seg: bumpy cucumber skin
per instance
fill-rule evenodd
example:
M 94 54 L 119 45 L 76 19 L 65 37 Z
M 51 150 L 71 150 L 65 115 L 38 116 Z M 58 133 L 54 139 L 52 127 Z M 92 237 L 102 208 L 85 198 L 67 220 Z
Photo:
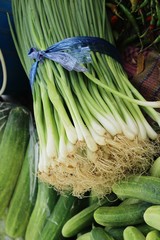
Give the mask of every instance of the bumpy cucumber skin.
M 146 239 L 144 235 L 138 230 L 139 229 L 133 226 L 129 226 L 125 228 L 123 234 L 123 236 L 124 240 L 144 240 Z
M 160 232 L 160 205 L 154 205 L 156 206 L 151 206 L 147 209 L 146 210 L 144 213 L 144 219 L 146 223 L 147 224 L 155 229 L 159 230 Z
M 73 237 L 74 236 L 80 232 L 83 231 L 84 228 L 92 224 L 94 211 L 100 206 L 104 205 L 104 204 L 108 205 L 112 205 L 114 200 L 116 196 L 112 194 L 108 196 L 108 198 L 100 200 L 97 202 L 93 204 L 88 207 L 87 207 L 74 216 L 65 223 L 62 229 L 62 235 L 67 238 L 69 237 Z
M 150 205 L 150 203 L 144 202 L 140 202 L 142 203 L 137 203 L 129 205 L 124 205 L 105 207 L 99 207 L 94 213 L 94 218 L 97 223 L 103 226 L 118 227 L 132 225 L 139 224 L 144 222 L 143 215 L 145 211 Z
M 36 174 L 32 172 L 30 172 L 30 164 L 34 163 L 35 155 L 35 145 L 36 143 L 31 135 L 30 139 L 25 156 L 23 164 L 18 180 L 17 184 L 10 203 L 9 206 L 6 221 L 6 231 L 7 235 L 14 238 L 23 237 L 25 233 L 31 213 L 33 208 L 36 195 L 36 188 L 34 189 L 34 193 L 32 197 L 31 195 L 31 191 L 33 186 L 31 186 L 30 180 L 31 174 Z
M 72 207 L 77 199 L 74 197 L 70 195 L 61 195 L 58 200 L 49 218 L 48 218 L 46 223 L 41 234 L 41 240 L 56 240 L 60 239 L 62 235 L 61 233 L 63 225 L 64 225 L 68 218 L 68 216 L 70 213 Z
M 29 139 L 29 120 L 30 116 L 28 112 L 24 109 L 21 107 L 16 107 L 10 111 L 7 123 L 5 128 L 0 146 L 0 217 L 3 216 L 5 210 L 8 205 L 14 190 L 24 159 L 25 154 Z
M 58 198 L 57 192 L 52 189 L 48 184 L 42 182 L 38 182 L 38 192 L 36 202 L 32 213 L 28 224 L 25 236 L 25 240 L 29 240 L 33 239 L 36 240 L 40 240 L 41 238 L 41 234 L 43 230 L 44 226 L 51 214 L 51 213 L 53 210 Z
M 91 232 L 91 236 L 90 239 L 93 240 L 113 240 L 115 239 L 106 232 L 105 231 L 103 228 L 99 227 L 94 227 L 96 228 L 93 228 Z
M 160 204 L 160 193 L 159 195 L 160 189 L 160 178 L 156 177 L 148 176 L 133 176 L 129 178 L 113 185 L 112 189 L 115 194 L 121 199 L 123 200 L 127 198 L 135 198 L 139 199 L 143 201 L 149 202 L 155 204 Z

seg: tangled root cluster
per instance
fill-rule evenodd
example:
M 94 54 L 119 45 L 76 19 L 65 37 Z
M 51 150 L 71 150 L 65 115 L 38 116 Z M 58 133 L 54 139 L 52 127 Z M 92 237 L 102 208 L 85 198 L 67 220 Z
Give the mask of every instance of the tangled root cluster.
M 87 149 L 85 144 L 77 144 L 77 150 L 74 156 L 69 156 L 66 160 L 62 162 L 56 161 L 55 166 L 50 168 L 48 172 L 39 172 L 39 177 L 41 180 L 50 184 L 57 190 L 61 192 L 69 191 L 75 196 L 79 197 L 83 197 L 84 193 L 88 191 L 92 190 L 96 193 L 98 197 L 102 197 L 107 194 L 111 192 L 112 185 L 116 182 L 126 177 L 130 174 L 142 174 L 146 172 L 150 167 L 153 162 L 155 157 L 159 154 L 159 140 L 153 141 L 149 140 L 141 141 L 137 139 L 133 140 L 128 140 L 124 135 L 118 135 L 114 137 L 107 137 L 105 146 L 99 146 L 98 152 L 92 153 Z

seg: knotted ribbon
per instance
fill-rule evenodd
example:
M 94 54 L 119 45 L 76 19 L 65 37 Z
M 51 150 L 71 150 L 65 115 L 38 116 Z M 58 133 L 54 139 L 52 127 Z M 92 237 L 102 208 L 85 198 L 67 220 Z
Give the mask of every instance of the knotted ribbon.
M 88 71 L 86 67 L 82 66 L 82 64 L 87 63 L 91 63 L 91 58 L 90 51 L 97 52 L 104 54 L 106 54 L 121 63 L 121 59 L 119 53 L 114 45 L 110 43 L 104 39 L 97 37 L 91 37 L 83 36 L 81 37 L 75 37 L 67 38 L 61 41 L 56 43 L 49 47 L 45 50 L 36 50 L 38 49 L 32 47 L 29 51 L 28 55 L 31 59 L 35 59 L 36 61 L 32 66 L 30 71 L 30 75 L 29 77 L 31 86 L 32 86 L 35 80 L 36 72 L 37 72 L 38 64 L 44 60 L 45 59 L 49 59 L 60 64 L 62 66 L 69 71 L 73 70 L 79 72 L 83 72 Z

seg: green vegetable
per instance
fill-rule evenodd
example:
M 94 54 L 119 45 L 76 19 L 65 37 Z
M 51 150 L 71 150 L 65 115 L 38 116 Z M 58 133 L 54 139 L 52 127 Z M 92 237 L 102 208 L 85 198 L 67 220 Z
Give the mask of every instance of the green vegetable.
M 146 236 L 150 231 L 154 230 L 154 228 L 144 223 L 142 224 L 136 225 L 137 228 Z
M 150 171 L 151 176 L 158 177 L 160 177 L 160 157 L 158 157 L 153 163 L 151 167 L 149 173 Z
M 128 179 L 120 181 L 119 183 L 115 183 L 112 187 L 113 192 L 121 199 L 132 198 L 132 197 L 135 198 L 148 202 L 155 204 L 160 204 L 160 193 L 159 195 L 160 189 L 160 178 L 149 176 L 132 176 L 128 178 Z
M 30 115 L 28 111 L 21 107 L 14 107 L 10 112 L 3 135 L 2 140 L 0 146 L 0 155 L 1 153 L 0 162 L 0 216 L 3 216 L 5 210 L 8 205 L 14 190 L 24 159 L 25 154 L 29 138 L 29 123 Z
M 107 198 L 100 200 L 97 202 L 84 209 L 68 220 L 64 225 L 62 229 L 62 235 L 65 237 L 70 237 L 74 236 L 80 232 L 86 227 L 92 224 L 94 211 L 100 206 L 105 205 L 103 204 L 110 205 L 113 203 L 113 199 L 115 199 L 115 196 L 113 195 L 111 195 Z
M 117 228 L 113 227 L 105 227 L 105 231 L 109 233 L 115 240 L 122 240 L 123 238 L 123 232 L 125 228 L 126 227 L 115 227 Z
M 51 214 L 47 220 L 47 222 L 46 222 L 42 232 L 41 235 L 41 240 L 55 240 L 60 239 L 61 235 L 62 228 L 66 221 L 74 203 L 76 200 L 76 198 L 70 195 L 61 195 L 58 200 Z
M 146 240 L 159 240 L 160 238 L 160 231 L 157 230 L 153 230 L 149 232 L 146 237 Z
M 160 230 L 160 205 L 154 205 L 156 206 L 151 206 L 148 208 L 147 209 L 144 213 L 144 219 L 146 223 L 147 224 L 155 229 Z
M 6 102 L 0 102 L 0 144 L 2 139 L 3 134 L 8 118 L 9 113 L 11 109 L 15 107 L 14 104 Z
M 58 195 L 57 195 L 56 191 L 54 191 L 52 187 L 51 187 L 47 184 L 39 181 L 38 184 L 38 192 L 36 202 L 32 213 L 28 224 L 25 236 L 25 240 L 29 240 L 33 239 L 36 240 L 40 240 L 43 229 L 53 210 L 55 206 L 58 199 Z
M 89 205 L 91 205 L 98 202 L 98 198 L 96 193 L 92 191 L 91 190 L 89 197 Z
M 32 170 L 35 169 L 31 166 L 35 165 L 35 148 L 36 140 L 35 135 L 31 134 L 30 139 L 25 156 L 21 171 L 17 182 L 16 187 L 11 200 L 8 211 L 6 221 L 6 234 L 13 238 L 22 237 L 24 236 L 30 217 L 33 207 L 35 203 L 36 193 L 36 177 L 35 174 L 37 173 Z M 32 181 L 32 174 L 34 178 L 34 181 Z
M 141 200 L 136 198 L 129 198 L 125 199 L 124 201 L 122 201 L 121 205 L 127 205 L 134 204 L 140 202 L 141 202 Z
M 140 37 L 140 30 L 136 20 L 134 16 L 135 15 L 131 13 L 133 12 L 129 12 L 131 11 L 124 5 L 120 3 L 116 0 L 115 1 L 115 3 L 117 3 L 119 8 L 120 8 L 126 17 L 129 22 L 130 22 L 131 26 L 134 30 L 138 37 Z
M 146 239 L 144 235 L 138 230 L 139 229 L 133 226 L 129 226 L 125 228 L 123 234 L 124 240 L 132 240 L 130 239 L 135 240 L 144 240 Z
M 0 219 L 0 236 L 5 234 L 5 223 L 4 219 Z
M 129 205 L 122 205 L 114 206 L 106 207 L 108 206 L 99 207 L 94 213 L 94 218 L 97 223 L 103 226 L 107 226 L 116 227 L 131 225 L 138 224 L 144 222 L 143 215 L 145 211 L 150 205 L 149 203 L 145 202 L 139 202 L 141 203 L 137 203 Z
M 129 169 L 134 168 L 133 164 L 138 165 L 137 169 L 141 172 L 147 167 L 155 149 L 152 140 L 157 140 L 157 134 L 152 127 L 144 117 L 143 111 L 147 113 L 152 119 L 160 125 L 159 114 L 153 108 L 160 108 L 160 102 L 147 102 L 133 86 L 129 80 L 121 64 L 113 58 L 101 52 L 93 52 L 91 48 L 90 52 L 92 61 L 90 64 L 81 64 L 88 69 L 88 71 L 80 72 L 66 70 L 60 64 L 49 59 L 44 59 L 43 64 L 38 64 L 38 70 L 32 85 L 34 114 L 40 143 L 40 155 L 39 170 L 41 179 L 53 184 L 57 189 L 73 191 L 74 195 L 80 196 L 92 189 L 100 196 L 104 196 L 111 189 L 112 183 L 124 176 Z M 38 50 L 44 50 L 63 39 L 78 36 L 86 36 L 103 38 L 113 45 L 114 45 L 113 35 L 106 11 L 106 1 L 85 0 L 70 0 L 48 1 L 27 0 L 21 1 L 17 0 L 13 0 L 12 5 L 16 36 L 12 33 L 17 50 L 23 66 L 28 76 L 32 66 L 35 60 L 29 58 L 26 53 L 30 48 L 34 47 Z M 80 63 L 75 61 L 73 68 Z M 70 52 L 71 49 L 67 49 L 63 52 Z M 81 47 L 79 44 L 78 48 L 81 53 Z M 122 159 L 122 165 L 118 162 Z M 120 168 L 123 164 L 126 168 Z M 92 41 L 91 45 L 96 46 Z M 130 161 L 131 155 L 133 159 Z
M 105 231 L 103 228 L 99 227 L 94 227 L 91 232 L 91 236 L 90 239 L 93 240 L 101 240 L 99 239 L 104 240 L 113 240 L 115 239 L 106 232 Z
M 81 235 L 75 240 L 91 240 L 91 234 L 92 233 L 88 232 L 86 233 Z

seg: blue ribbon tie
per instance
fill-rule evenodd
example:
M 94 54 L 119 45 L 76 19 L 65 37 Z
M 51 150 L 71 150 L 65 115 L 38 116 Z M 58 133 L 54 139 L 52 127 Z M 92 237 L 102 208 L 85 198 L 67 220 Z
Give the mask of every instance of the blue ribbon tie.
M 49 59 L 60 64 L 62 66 L 69 71 L 85 72 L 87 69 L 86 67 L 82 66 L 82 64 L 87 63 L 91 63 L 91 60 L 90 51 L 97 52 L 108 55 L 115 59 L 116 61 L 121 62 L 119 53 L 115 47 L 115 46 L 110 43 L 104 39 L 97 37 L 89 37 L 85 36 L 83 37 L 76 37 L 68 38 L 54 44 L 45 50 L 44 51 L 38 50 L 37 49 L 32 47 L 29 51 L 28 54 L 29 57 L 36 60 L 36 62 L 32 65 L 29 78 L 31 86 L 32 86 L 35 80 L 36 72 L 37 72 L 38 64 L 44 60 L 45 59 Z

